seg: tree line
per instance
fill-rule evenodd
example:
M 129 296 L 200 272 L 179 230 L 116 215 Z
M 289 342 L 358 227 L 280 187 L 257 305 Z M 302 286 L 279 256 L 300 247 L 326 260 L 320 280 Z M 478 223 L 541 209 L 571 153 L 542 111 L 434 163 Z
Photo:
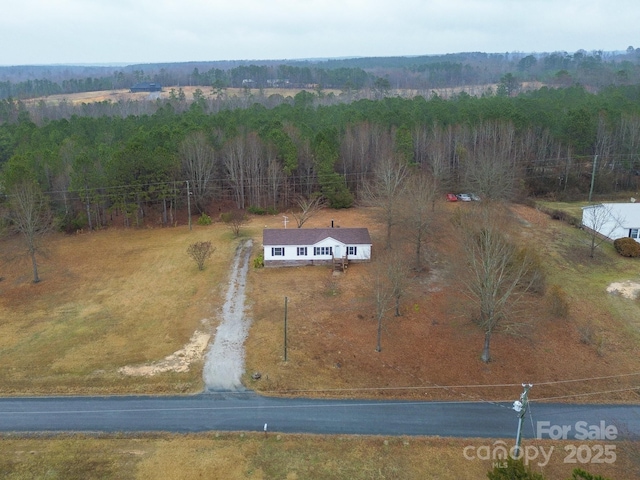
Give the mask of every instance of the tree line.
M 125 225 L 140 224 L 151 211 L 159 211 L 159 223 L 171 224 L 186 198 L 187 180 L 196 211 L 207 212 L 213 205 L 231 201 L 238 208 L 276 209 L 292 207 L 297 198 L 321 194 L 333 208 L 349 207 L 360 198 L 378 165 L 392 159 L 398 160 L 430 176 L 439 191 L 468 190 L 485 197 L 509 198 L 531 195 L 553 195 L 567 198 L 588 192 L 596 154 L 595 193 L 637 188 L 640 171 L 640 86 L 618 86 L 593 94 L 580 87 L 557 89 L 546 88 L 513 97 L 493 95 L 476 98 L 462 93 L 447 101 L 439 97 L 385 98 L 324 106 L 318 103 L 319 94 L 303 91 L 290 101 L 269 108 L 257 102 L 245 108 L 225 109 L 212 114 L 196 101 L 183 111 L 176 111 L 170 101 L 160 105 L 153 114 L 91 117 L 77 115 L 36 125 L 26 110 L 17 111 L 15 121 L 0 124 L 0 166 L 2 173 L 2 194 L 9 192 L 11 185 L 27 175 L 48 195 L 61 224 L 85 229 L 107 224 L 117 218 Z
M 0 99 L 25 99 L 54 95 L 131 88 L 136 83 L 147 81 L 166 86 L 199 86 L 219 88 L 267 88 L 271 87 L 310 88 L 317 86 L 324 88 L 351 89 L 361 89 L 373 85 L 377 77 L 359 68 L 340 68 L 328 69 L 315 66 L 293 66 L 284 64 L 276 66 L 256 65 L 240 65 L 230 69 L 212 68 L 201 72 L 198 66 L 188 73 L 162 68 L 156 71 L 134 70 L 130 71 L 116 70 L 109 76 L 69 78 L 54 80 L 47 78 L 28 79 L 19 81 L 0 81 Z
M 0 67 L 0 99 L 24 99 L 52 95 L 129 88 L 137 83 L 147 80 L 167 87 L 196 86 L 220 88 L 252 88 L 285 87 L 308 88 L 315 86 L 349 91 L 375 87 L 376 82 L 387 84 L 392 88 L 421 90 L 504 83 L 505 74 L 518 86 L 528 82 L 541 82 L 549 86 L 564 87 L 579 84 L 595 91 L 610 85 L 634 85 L 640 80 L 640 48 L 629 47 L 621 52 L 588 51 L 537 53 L 484 53 L 480 52 L 408 57 L 380 57 L 316 60 L 288 60 L 195 62 L 117 66 L 28 66 Z

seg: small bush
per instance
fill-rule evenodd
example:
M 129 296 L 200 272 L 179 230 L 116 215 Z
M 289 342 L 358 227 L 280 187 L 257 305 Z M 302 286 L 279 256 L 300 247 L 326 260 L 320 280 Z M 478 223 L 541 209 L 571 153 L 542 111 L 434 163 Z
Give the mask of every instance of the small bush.
M 220 219 L 231 229 L 233 233 L 236 238 L 240 236 L 240 230 L 243 224 L 247 223 L 248 219 L 244 212 L 241 210 L 235 210 L 228 212 L 224 212 L 220 214 Z
M 614 247 L 618 253 L 622 256 L 627 257 L 634 257 L 632 258 L 640 257 L 640 244 L 633 239 L 628 237 L 622 237 L 624 238 L 619 238 L 614 241 Z
M 264 266 L 264 256 L 262 252 L 255 258 L 254 257 L 253 264 L 254 268 L 263 268 Z
M 543 266 L 542 260 L 535 250 L 526 247 L 517 252 L 516 259 L 518 263 L 527 261 L 529 265 L 528 271 L 521 280 L 521 285 L 527 285 L 530 293 L 542 296 L 546 290 L 546 275 Z
M 76 231 L 82 230 L 88 227 L 88 221 L 85 213 L 79 213 L 74 216 L 70 214 L 57 217 L 54 221 L 56 228 L 60 231 L 68 234 L 78 232 Z
M 487 477 L 491 480 L 545 480 L 545 477 L 541 474 L 532 471 L 530 467 L 526 465 L 522 459 L 514 459 L 513 457 L 509 456 L 506 461 L 494 466 L 493 470 L 492 470 L 487 473 Z
M 205 261 L 214 253 L 215 249 L 209 241 L 202 241 L 190 245 L 187 250 L 188 255 L 196 262 L 199 270 L 203 270 Z
M 261 207 L 254 206 L 250 206 L 247 208 L 247 212 L 251 214 L 258 215 L 265 215 L 267 212 L 267 210 Z
M 578 330 L 580 338 L 580 342 L 586 345 L 593 345 L 595 341 L 595 329 L 592 322 L 588 320 L 588 322 L 582 325 L 578 326 Z
M 553 316 L 557 318 L 567 318 L 569 311 L 569 304 L 566 292 L 558 285 L 552 285 L 549 290 L 549 299 L 550 309 Z
M 198 225 L 205 226 L 210 225 L 212 224 L 212 220 L 210 216 L 203 212 L 200 216 L 197 222 Z
M 581 224 L 581 219 L 565 211 L 557 209 L 548 209 L 540 208 L 541 211 L 548 214 L 551 218 L 555 220 L 559 220 L 568 224 L 572 226 L 579 227 Z

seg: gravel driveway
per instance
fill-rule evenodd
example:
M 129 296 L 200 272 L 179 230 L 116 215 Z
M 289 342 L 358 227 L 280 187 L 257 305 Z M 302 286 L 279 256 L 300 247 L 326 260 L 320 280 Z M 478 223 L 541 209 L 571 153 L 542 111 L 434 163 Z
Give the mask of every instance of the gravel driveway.
M 214 341 L 206 355 L 203 376 L 207 391 L 235 391 L 244 389 L 241 383 L 241 378 L 244 371 L 244 342 L 248 333 L 251 320 L 245 316 L 245 287 L 252 247 L 252 239 L 241 241 L 236 250 L 234 261 L 224 305 L 222 311 L 222 320 L 217 329 Z

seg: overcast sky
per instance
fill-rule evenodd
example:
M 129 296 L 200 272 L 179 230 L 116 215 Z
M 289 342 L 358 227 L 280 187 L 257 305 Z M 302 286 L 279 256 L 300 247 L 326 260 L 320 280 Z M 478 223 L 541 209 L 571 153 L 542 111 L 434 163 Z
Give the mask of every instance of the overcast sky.
M 3 0 L 0 12 L 0 65 L 51 64 L 144 63 L 223 60 L 290 59 L 337 57 L 438 54 L 476 51 L 489 52 L 539 52 L 591 50 L 624 50 L 630 45 L 640 48 L 640 0 L 234 0 Z

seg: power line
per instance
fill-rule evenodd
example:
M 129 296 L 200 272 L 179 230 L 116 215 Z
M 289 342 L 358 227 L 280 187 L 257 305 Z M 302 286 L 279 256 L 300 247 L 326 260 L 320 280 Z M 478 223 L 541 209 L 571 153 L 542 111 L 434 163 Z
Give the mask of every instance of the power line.
M 535 382 L 536 386 L 545 385 L 549 385 L 565 383 L 580 382 L 592 381 L 599 380 L 617 378 L 633 376 L 639 376 L 640 372 L 636 372 L 632 373 L 622 374 L 608 376 L 596 377 L 585 378 L 581 379 L 565 380 L 544 382 Z
M 544 397 L 535 399 L 536 402 L 543 402 L 553 400 L 590 396 L 603 395 L 613 393 L 636 391 L 640 390 L 640 386 L 636 386 L 638 387 L 633 387 L 622 389 L 593 392 L 584 393 L 567 395 L 551 397 Z
M 363 387 L 341 388 L 311 389 L 294 389 L 288 390 L 266 391 L 266 393 L 284 393 L 288 394 L 299 393 L 341 393 L 360 391 L 383 391 L 416 390 L 459 389 L 480 389 L 482 388 L 491 389 L 511 387 L 521 387 L 522 383 L 503 383 L 499 384 L 480 384 L 446 385 L 410 386 L 384 387 Z M 562 380 L 543 382 L 533 382 L 536 386 L 547 385 L 593 381 L 634 376 L 639 376 L 640 372 L 587 378 Z M 596 395 L 602 393 L 625 391 L 632 391 L 640 389 L 640 386 L 623 389 L 581 394 L 569 395 L 566 397 L 586 395 Z M 562 398 L 566 398 L 562 396 L 560 397 L 549 397 L 549 399 Z

